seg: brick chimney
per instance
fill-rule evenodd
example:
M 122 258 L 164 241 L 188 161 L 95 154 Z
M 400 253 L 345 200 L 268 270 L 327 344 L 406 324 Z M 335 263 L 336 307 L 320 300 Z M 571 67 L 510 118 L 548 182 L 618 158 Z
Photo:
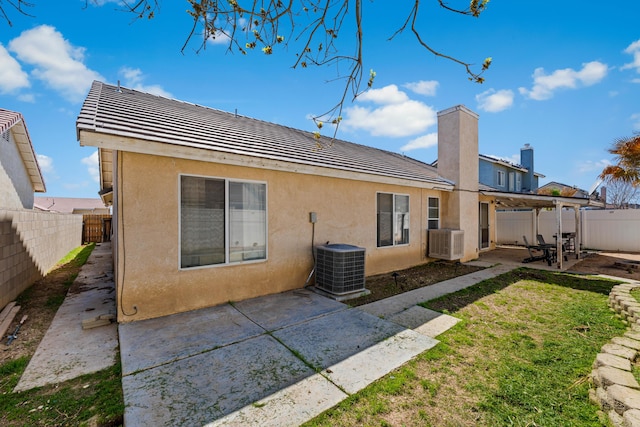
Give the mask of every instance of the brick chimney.
M 477 258 L 478 254 L 479 201 L 478 196 L 479 166 L 478 141 L 478 115 L 463 105 L 460 105 L 438 112 L 438 173 L 455 184 L 455 189 L 446 202 L 443 218 L 443 228 L 447 228 L 464 230 L 465 234 L 464 261 Z

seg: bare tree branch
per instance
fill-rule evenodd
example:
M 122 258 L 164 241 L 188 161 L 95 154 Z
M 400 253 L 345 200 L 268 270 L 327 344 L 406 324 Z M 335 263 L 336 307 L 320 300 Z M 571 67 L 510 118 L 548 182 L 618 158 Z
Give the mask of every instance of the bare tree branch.
M 26 16 L 33 17 L 33 15 L 30 15 L 24 8 L 30 8 L 34 6 L 34 4 L 25 0 L 16 0 L 18 1 L 10 0 L 0 0 L 0 14 L 5 20 L 10 27 L 14 25 L 13 24 L 8 15 L 4 7 L 9 7 L 16 10 L 21 14 Z M 6 3 L 9 6 L 5 6 Z

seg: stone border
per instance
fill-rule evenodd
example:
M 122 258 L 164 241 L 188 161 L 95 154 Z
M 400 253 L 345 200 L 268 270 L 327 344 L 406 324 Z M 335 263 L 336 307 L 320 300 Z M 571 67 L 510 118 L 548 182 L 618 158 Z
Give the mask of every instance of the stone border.
M 593 385 L 589 392 L 590 400 L 608 414 L 609 418 L 614 426 L 635 427 L 640 427 L 640 386 L 632 373 L 632 364 L 640 354 L 640 303 L 631 296 L 630 291 L 640 287 L 640 283 L 623 283 L 612 288 L 609 297 L 609 305 L 629 326 L 623 337 L 613 337 L 609 343 L 604 345 L 594 361 L 591 377 Z

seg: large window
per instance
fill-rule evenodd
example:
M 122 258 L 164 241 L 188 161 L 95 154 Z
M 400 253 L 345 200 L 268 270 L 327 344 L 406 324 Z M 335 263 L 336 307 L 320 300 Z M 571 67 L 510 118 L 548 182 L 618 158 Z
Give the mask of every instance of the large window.
M 377 247 L 400 245 L 409 243 L 409 195 L 399 195 L 388 193 L 377 193 Z
M 185 268 L 266 259 L 266 183 L 243 182 L 193 176 L 180 176 L 180 267 Z
M 427 229 L 440 229 L 440 217 L 439 198 L 434 198 L 430 197 L 428 198 L 427 223 Z

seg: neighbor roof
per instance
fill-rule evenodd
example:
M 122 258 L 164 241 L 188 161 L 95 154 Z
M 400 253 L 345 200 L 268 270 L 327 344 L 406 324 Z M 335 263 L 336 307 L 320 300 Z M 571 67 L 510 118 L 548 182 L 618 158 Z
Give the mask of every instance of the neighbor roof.
M 64 213 L 72 213 L 76 210 L 103 210 L 107 208 L 101 199 L 97 198 L 75 198 L 53 197 L 46 197 L 42 196 L 34 198 L 34 208 L 45 211 Z
M 118 142 L 91 142 L 85 145 L 95 145 L 105 150 L 134 150 L 132 144 L 123 137 L 176 146 L 210 150 L 218 152 L 284 162 L 422 182 L 438 185 L 443 189 L 452 189 L 454 184 L 438 175 L 436 169 L 427 164 L 400 154 L 348 142 L 323 136 L 322 143 L 331 145 L 320 149 L 312 133 L 227 112 L 99 82 L 94 82 L 81 110 L 76 125 L 79 139 L 82 145 L 86 143 L 81 136 L 83 131 L 120 137 Z M 135 150 L 144 150 L 138 145 Z
M 44 181 L 31 140 L 26 127 L 22 114 L 4 109 L 0 109 L 0 134 L 10 130 L 12 133 L 24 165 L 31 181 L 34 192 L 46 192 L 46 187 Z
M 507 160 L 494 156 L 479 154 L 479 159 L 487 161 L 493 163 L 498 164 L 519 170 L 523 172 L 528 172 L 528 170 L 525 166 L 511 162 Z M 545 178 L 545 175 L 534 171 L 534 175 L 541 178 Z

